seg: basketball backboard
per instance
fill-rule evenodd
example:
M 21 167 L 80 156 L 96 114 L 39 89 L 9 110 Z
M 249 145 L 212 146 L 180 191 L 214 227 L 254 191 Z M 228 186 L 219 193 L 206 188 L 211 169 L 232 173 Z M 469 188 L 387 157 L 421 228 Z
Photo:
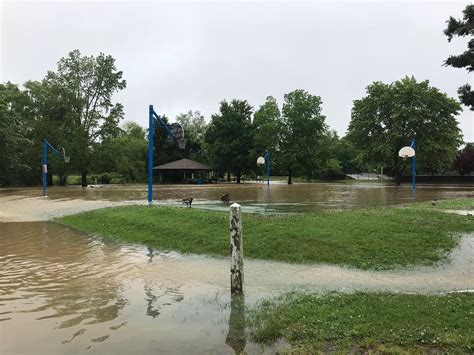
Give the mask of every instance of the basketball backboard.
M 399 151 L 399 156 L 403 158 L 404 159 L 410 158 L 414 156 L 415 156 L 415 151 L 412 147 L 408 146 L 404 146 L 406 147 L 402 147 Z

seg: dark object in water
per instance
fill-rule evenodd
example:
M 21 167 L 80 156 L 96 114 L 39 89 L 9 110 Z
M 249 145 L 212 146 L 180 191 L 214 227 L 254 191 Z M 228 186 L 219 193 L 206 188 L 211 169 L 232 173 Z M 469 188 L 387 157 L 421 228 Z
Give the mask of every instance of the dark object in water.
M 228 192 L 226 193 L 225 194 L 221 196 L 221 199 L 224 204 L 225 205 L 229 205 L 230 201 L 230 197 Z
M 191 205 L 193 201 L 193 197 L 188 198 L 182 199 L 182 203 L 186 205 L 187 207 L 191 207 Z

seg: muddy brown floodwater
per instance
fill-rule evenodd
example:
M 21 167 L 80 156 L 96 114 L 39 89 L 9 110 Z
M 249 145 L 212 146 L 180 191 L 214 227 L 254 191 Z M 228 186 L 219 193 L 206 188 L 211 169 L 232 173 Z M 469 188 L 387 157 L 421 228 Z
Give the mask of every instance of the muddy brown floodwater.
M 228 191 L 232 202 L 237 202 L 243 206 L 244 211 L 250 212 L 265 213 L 307 212 L 325 210 L 337 210 L 397 205 L 414 201 L 411 185 L 396 186 L 392 184 L 370 183 L 365 183 L 316 183 L 308 184 L 302 183 L 290 185 L 283 183 L 273 183 L 268 187 L 264 184 L 247 183 L 243 184 L 191 185 L 154 185 L 154 200 L 163 203 L 176 203 L 183 198 L 194 197 L 193 206 L 211 209 L 223 209 L 219 198 Z M 147 185 L 137 184 L 135 185 L 100 185 L 84 189 L 78 186 L 48 188 L 48 198 L 53 200 L 78 199 L 90 201 L 106 201 L 110 202 L 139 201 L 145 202 L 147 198 Z M 474 197 L 474 186 L 468 185 L 428 185 L 418 184 L 416 195 L 416 202 L 430 201 L 434 198 L 441 199 L 466 198 Z M 39 187 L 29 189 L 0 189 L 0 198 L 11 196 L 17 197 L 42 197 L 42 191 Z
M 54 216 L 145 199 L 145 186 L 112 186 L 102 188 L 51 188 L 48 199 L 41 198 L 38 189 L 0 191 L 0 254 L 0 354 L 83 354 L 177 353 L 230 354 L 244 350 L 249 353 L 272 352 L 272 348 L 262 349 L 251 341 L 245 333 L 244 307 L 255 304 L 258 300 L 292 290 L 307 290 L 312 292 L 374 290 L 436 294 L 445 292 L 474 290 L 474 235 L 465 235 L 444 265 L 378 272 L 373 272 L 321 264 L 301 265 L 245 259 L 245 299 L 230 298 L 229 259 L 211 258 L 148 249 L 144 246 L 108 242 L 46 220 Z M 363 206 L 396 204 L 411 201 L 411 189 L 392 187 L 326 184 L 317 185 L 271 186 L 268 191 L 264 186 L 246 184 L 241 187 L 228 186 L 172 186 L 158 187 L 157 197 L 165 203 L 175 203 L 180 198 L 192 195 L 203 208 L 219 209 L 218 197 L 226 190 L 250 211 L 294 212 L 327 208 L 343 209 Z M 421 187 L 417 198 L 472 197 L 474 189 L 467 187 L 426 187 L 426 192 Z M 291 193 L 298 194 L 299 202 Z

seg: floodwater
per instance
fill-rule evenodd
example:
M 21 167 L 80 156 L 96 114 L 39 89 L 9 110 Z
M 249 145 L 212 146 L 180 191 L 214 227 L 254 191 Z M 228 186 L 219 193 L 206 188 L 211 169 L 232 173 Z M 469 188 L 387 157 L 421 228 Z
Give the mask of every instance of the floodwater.
M 400 270 L 373 272 L 321 264 L 301 265 L 245 259 L 245 298 L 230 298 L 229 260 L 225 258 L 210 258 L 149 249 L 144 246 L 109 242 L 45 220 L 53 216 L 146 199 L 146 186 L 134 186 L 112 186 L 83 189 L 74 187 L 49 189 L 49 199 L 41 198 L 39 189 L 10 189 L 0 191 L 0 217 L 7 216 L 0 225 L 0 354 L 93 354 L 166 353 L 230 354 L 244 350 L 249 353 L 274 352 L 275 348 L 261 348 L 250 340 L 245 330 L 244 307 L 254 305 L 258 300 L 293 290 L 320 292 L 334 291 L 351 292 L 357 290 L 427 293 L 433 294 L 474 289 L 474 235 L 464 236 L 446 263 L 435 267 L 423 267 Z M 263 185 L 245 184 L 241 186 L 157 186 L 156 197 L 165 203 L 176 203 L 181 198 L 192 195 L 202 208 L 221 208 L 218 199 L 226 191 L 250 211 L 300 212 L 331 208 L 342 209 L 411 202 L 410 188 L 374 185 L 327 184 L 273 185 L 268 189 Z M 419 187 L 417 199 L 465 197 L 473 197 L 473 187 Z M 32 220 L 36 222 L 11 222 Z
M 284 213 L 307 212 L 325 210 L 341 210 L 382 206 L 391 206 L 414 202 L 429 201 L 433 199 L 474 198 L 474 185 L 441 185 L 419 184 L 414 197 L 411 185 L 396 186 L 392 184 L 366 183 L 298 183 L 291 185 L 283 183 L 272 183 L 268 188 L 266 184 L 247 183 L 243 184 L 191 185 L 154 185 L 154 200 L 166 204 L 176 204 L 183 198 L 194 197 L 193 206 L 202 208 L 215 209 L 224 209 L 219 198 L 228 191 L 232 202 L 237 202 L 243 206 L 244 211 L 260 213 Z M 142 184 L 135 185 L 100 185 L 84 189 L 78 186 L 48 188 L 48 195 L 49 199 L 81 199 L 91 201 L 109 201 L 113 202 L 134 201 L 147 201 L 147 186 Z M 30 189 L 6 189 L 0 190 L 0 196 L 19 195 L 26 197 L 37 197 L 42 195 L 42 190 L 38 188 Z
M 143 246 L 106 242 L 94 236 L 89 236 L 51 222 L 0 223 L 0 354 L 32 353 L 37 354 L 61 353 L 65 354 L 88 353 L 104 354 L 153 353 L 231 353 L 245 349 L 248 353 L 271 352 L 271 349 L 262 349 L 247 338 L 245 331 L 244 302 L 248 306 L 263 298 L 294 290 L 306 290 L 314 292 L 368 290 L 433 293 L 474 290 L 474 236 L 465 236 L 451 256 L 449 263 L 432 268 L 427 267 L 393 271 L 375 272 L 325 265 L 300 265 L 245 259 L 245 299 L 229 299 L 229 260 L 151 250 Z

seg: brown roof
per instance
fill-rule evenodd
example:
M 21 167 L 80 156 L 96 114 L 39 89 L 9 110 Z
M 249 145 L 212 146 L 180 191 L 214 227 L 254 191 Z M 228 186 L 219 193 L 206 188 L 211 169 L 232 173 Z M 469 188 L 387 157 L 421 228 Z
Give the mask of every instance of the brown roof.
M 213 169 L 209 166 L 202 163 L 198 162 L 188 159 L 181 159 L 176 161 L 164 164 L 159 166 L 153 167 L 154 170 L 211 170 Z

